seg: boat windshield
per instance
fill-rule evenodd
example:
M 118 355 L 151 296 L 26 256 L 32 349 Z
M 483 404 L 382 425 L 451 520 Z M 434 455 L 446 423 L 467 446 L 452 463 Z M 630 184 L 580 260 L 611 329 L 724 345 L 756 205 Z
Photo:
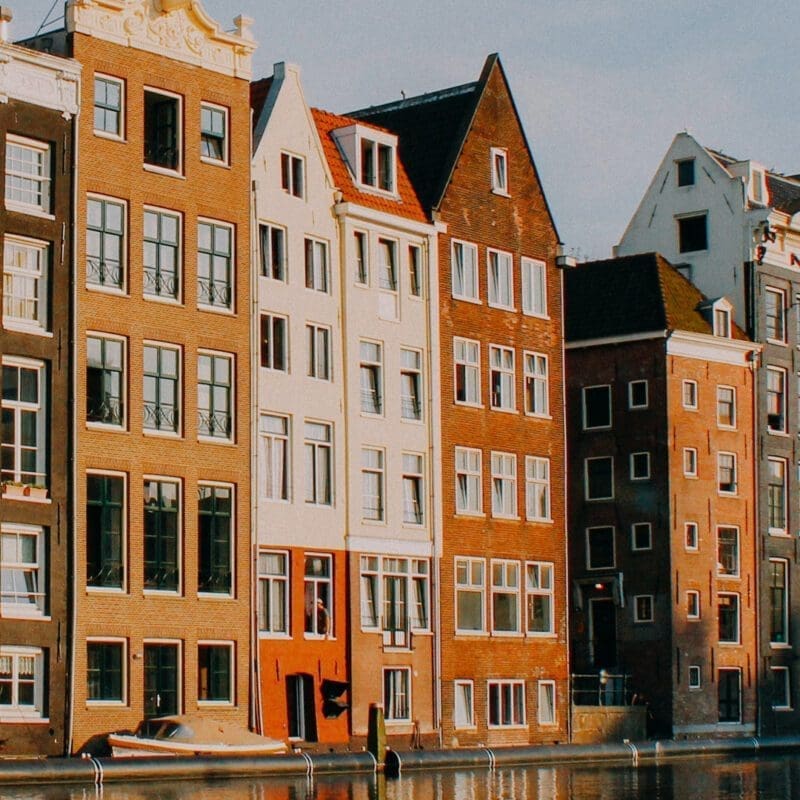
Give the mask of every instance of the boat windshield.
M 180 723 L 173 721 L 167 721 L 156 719 L 141 721 L 135 733 L 137 738 L 150 739 L 169 739 L 174 737 L 183 727 Z

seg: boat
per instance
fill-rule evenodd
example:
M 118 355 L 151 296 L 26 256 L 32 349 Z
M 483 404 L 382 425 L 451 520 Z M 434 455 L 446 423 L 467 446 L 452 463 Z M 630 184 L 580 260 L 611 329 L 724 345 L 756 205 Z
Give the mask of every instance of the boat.
M 107 738 L 113 756 L 166 756 L 189 755 L 251 756 L 281 754 L 288 750 L 284 742 L 259 735 L 248 730 L 239 725 L 194 715 L 174 715 L 147 719 L 140 722 L 134 733 L 110 733 Z

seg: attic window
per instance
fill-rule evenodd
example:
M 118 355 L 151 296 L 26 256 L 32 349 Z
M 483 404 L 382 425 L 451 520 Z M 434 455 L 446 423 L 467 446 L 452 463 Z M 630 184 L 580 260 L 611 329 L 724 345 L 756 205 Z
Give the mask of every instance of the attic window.
M 500 148 L 491 148 L 491 176 L 492 192 L 499 194 L 508 195 L 508 159 L 507 150 Z
M 695 185 L 695 161 L 693 158 L 681 160 L 676 163 L 677 175 L 677 185 L 680 187 Z
M 764 173 L 759 170 L 754 170 L 752 174 L 751 184 L 752 186 L 752 196 L 754 201 L 760 204 L 764 202 L 763 184 L 764 180 Z
M 707 215 L 703 213 L 677 219 L 678 230 L 679 248 L 680 253 L 703 251 L 708 249 Z
M 388 144 L 378 142 L 368 138 L 362 137 L 360 143 L 360 168 L 359 179 L 363 185 L 389 192 L 395 192 L 395 148 Z
M 730 310 L 724 307 L 715 306 L 713 310 L 713 332 L 715 336 L 730 338 L 731 332 L 731 327 Z

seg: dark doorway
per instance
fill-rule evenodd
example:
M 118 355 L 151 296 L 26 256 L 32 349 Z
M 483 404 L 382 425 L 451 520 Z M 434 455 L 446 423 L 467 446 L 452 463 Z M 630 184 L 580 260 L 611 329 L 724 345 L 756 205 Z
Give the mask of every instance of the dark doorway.
M 287 705 L 289 728 L 289 737 L 309 742 L 316 742 L 317 738 L 314 696 L 314 684 L 313 677 L 308 674 L 295 674 L 286 676 L 287 694 Z
M 611 597 L 607 598 L 594 598 L 590 600 L 590 622 L 591 649 L 593 665 L 599 669 L 610 669 L 617 666 L 616 628 L 616 607 Z
M 144 714 L 145 718 L 178 714 L 178 644 L 145 644 L 144 649 Z
M 737 668 L 720 668 L 718 673 L 719 722 L 741 722 L 741 671 Z

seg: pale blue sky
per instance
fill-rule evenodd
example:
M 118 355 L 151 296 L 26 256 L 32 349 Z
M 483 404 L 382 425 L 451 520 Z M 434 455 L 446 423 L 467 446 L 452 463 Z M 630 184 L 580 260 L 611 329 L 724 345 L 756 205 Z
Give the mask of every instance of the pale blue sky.
M 203 0 L 206 11 L 228 29 L 239 12 L 255 19 L 254 34 L 260 45 L 254 60 L 254 77 L 270 75 L 275 61 L 288 61 L 300 65 L 308 102 L 338 113 L 477 79 L 487 53 L 500 52 L 562 240 L 582 257 L 600 258 L 609 256 L 676 131 L 688 130 L 703 144 L 739 158 L 752 158 L 786 174 L 800 173 L 800 149 L 797 144 L 800 90 L 800 5 L 796 0 L 774 0 L 770 4 L 717 0 L 571 0 L 405 0 L 391 3 L 377 0 L 266 2 L 259 0 Z M 26 0 L 14 8 L 13 38 L 32 34 L 47 12 L 52 0 Z

